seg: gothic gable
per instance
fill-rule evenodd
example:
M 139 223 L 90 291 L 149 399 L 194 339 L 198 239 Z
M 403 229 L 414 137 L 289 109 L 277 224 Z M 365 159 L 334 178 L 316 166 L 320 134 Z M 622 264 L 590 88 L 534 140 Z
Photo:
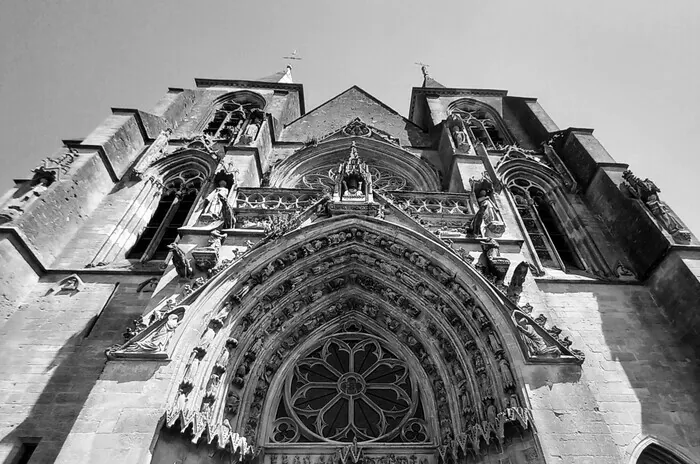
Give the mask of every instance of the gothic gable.
M 310 140 L 319 140 L 328 134 L 341 129 L 357 117 L 398 140 L 401 145 L 420 147 L 430 147 L 432 143 L 428 135 L 419 127 L 357 86 L 354 86 L 302 116 L 285 127 L 278 140 L 288 142 L 306 142 Z

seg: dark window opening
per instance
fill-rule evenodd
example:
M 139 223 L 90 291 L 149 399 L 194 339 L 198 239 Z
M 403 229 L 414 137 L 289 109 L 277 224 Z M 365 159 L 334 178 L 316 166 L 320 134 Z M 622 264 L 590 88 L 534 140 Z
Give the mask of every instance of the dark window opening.
M 243 129 L 245 128 L 246 122 L 261 113 L 261 108 L 259 104 L 255 102 L 243 102 L 229 101 L 222 104 L 220 108 L 216 111 L 213 118 L 207 125 L 203 132 L 217 141 L 234 142 Z
M 202 185 L 202 173 L 196 170 L 188 170 L 179 174 L 179 176 L 166 182 L 163 194 L 153 215 L 139 237 L 136 243 L 126 255 L 127 259 L 139 259 L 144 262 L 151 259 L 162 260 L 166 258 L 169 252 L 168 245 L 176 241 L 178 236 L 178 229 L 184 225 L 195 202 Z
M 177 209 L 170 223 L 167 227 L 163 236 L 156 249 L 152 259 L 161 260 L 166 258 L 169 252 L 168 245 L 176 241 L 178 234 L 178 229 L 184 225 L 190 210 L 194 203 L 197 195 L 197 191 L 190 191 L 190 192 L 182 196 L 178 204 Z
M 534 206 L 547 233 L 562 262 L 568 267 L 578 269 L 582 268 L 570 243 L 568 238 L 563 231 L 559 222 L 555 216 L 542 191 L 531 188 L 529 193 L 533 194 Z
M 563 264 L 566 268 L 583 270 L 583 267 L 568 237 L 564 231 L 549 202 L 544 192 L 524 179 L 518 179 L 508 188 L 514 196 L 517 210 L 535 251 L 543 266 L 558 268 Z
M 472 121 L 469 126 L 470 129 L 475 139 L 479 142 L 483 143 L 487 148 L 492 147 L 487 133 L 481 125 L 481 124 L 475 121 Z
M 644 450 L 637 460 L 637 464 L 686 464 L 681 459 L 656 444 L 652 444 L 645 448 Z
M 39 443 L 39 439 L 32 439 L 31 441 L 27 441 L 22 443 L 14 461 L 14 464 L 28 464 Z
M 127 259 L 140 259 L 145 252 L 155 235 L 176 197 L 175 191 L 161 197 L 161 198 L 154 214 L 134 246 L 127 255 Z

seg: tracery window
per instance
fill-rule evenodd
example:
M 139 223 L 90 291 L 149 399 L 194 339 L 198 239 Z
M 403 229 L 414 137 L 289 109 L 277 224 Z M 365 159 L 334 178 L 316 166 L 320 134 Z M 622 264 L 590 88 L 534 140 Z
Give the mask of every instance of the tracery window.
M 152 259 L 165 259 L 169 251 L 167 246 L 176 240 L 178 235 L 178 229 L 184 225 L 189 215 L 191 209 L 204 182 L 203 174 L 199 171 L 194 169 L 188 169 L 169 179 L 165 182 L 159 203 L 152 217 L 134 245 L 127 255 L 128 259 L 139 259 L 142 263 Z
M 218 142 L 233 143 L 238 140 L 244 143 L 250 143 L 256 136 L 263 121 L 264 113 L 261 111 L 264 106 L 264 100 L 260 101 L 256 99 L 242 97 L 224 101 L 216 111 L 203 131 L 207 135 Z
M 362 442 L 375 441 L 405 443 L 427 443 L 429 439 L 417 382 L 412 376 L 406 363 L 389 350 L 379 338 L 363 333 L 343 333 L 324 338 L 295 364 L 285 381 L 284 392 L 280 401 L 270 439 L 275 443 L 310 442 L 324 441 L 329 442 Z
M 509 190 L 513 195 L 517 209 L 535 251 L 543 265 L 547 267 L 582 269 L 583 267 L 556 215 L 545 192 L 538 186 L 525 179 L 516 179 L 509 184 Z
M 460 116 L 464 122 L 466 127 L 474 141 L 483 143 L 487 149 L 496 149 L 501 145 L 506 145 L 504 139 L 492 118 L 482 109 L 470 106 L 452 110 L 452 113 Z

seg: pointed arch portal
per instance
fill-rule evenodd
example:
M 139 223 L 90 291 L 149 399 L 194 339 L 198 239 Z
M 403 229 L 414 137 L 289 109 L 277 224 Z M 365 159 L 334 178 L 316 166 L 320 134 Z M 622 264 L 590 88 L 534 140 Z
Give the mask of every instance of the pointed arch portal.
M 531 418 L 515 367 L 529 360 L 511 317 L 512 309 L 489 281 L 428 232 L 377 219 L 349 214 L 312 222 L 254 249 L 215 276 L 182 303 L 186 308 L 172 358 L 184 358 L 165 423 L 191 437 L 192 442 L 207 441 L 229 451 L 231 460 L 254 459 L 267 464 L 358 462 L 388 463 L 387 459 L 404 462 L 470 462 L 482 455 L 531 457 L 541 455 L 531 428 Z M 159 462 L 157 446 L 153 462 Z

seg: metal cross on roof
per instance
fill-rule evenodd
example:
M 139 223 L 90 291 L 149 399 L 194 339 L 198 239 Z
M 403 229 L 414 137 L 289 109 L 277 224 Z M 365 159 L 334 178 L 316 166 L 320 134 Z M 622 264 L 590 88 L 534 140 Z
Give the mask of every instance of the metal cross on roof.
M 422 74 L 423 72 L 424 77 L 428 77 L 428 73 L 427 69 L 429 66 L 430 65 L 420 62 L 415 62 L 415 64 L 421 66 Z
M 283 59 L 292 60 L 301 60 L 303 59 L 297 56 L 297 50 L 295 49 L 291 54 L 290 56 L 284 56 Z

